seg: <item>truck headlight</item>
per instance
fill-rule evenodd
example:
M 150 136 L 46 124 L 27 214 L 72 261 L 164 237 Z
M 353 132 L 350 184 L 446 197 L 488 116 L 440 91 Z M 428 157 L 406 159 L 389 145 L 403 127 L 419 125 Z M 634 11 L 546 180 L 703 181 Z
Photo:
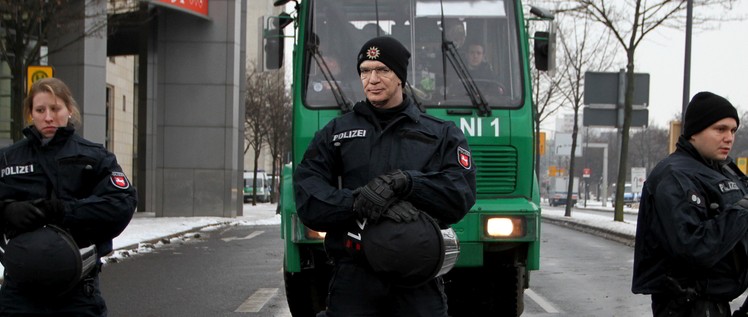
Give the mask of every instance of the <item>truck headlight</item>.
M 524 236 L 525 227 L 523 218 L 517 217 L 490 217 L 485 219 L 485 234 L 489 237 L 496 238 L 519 237 Z

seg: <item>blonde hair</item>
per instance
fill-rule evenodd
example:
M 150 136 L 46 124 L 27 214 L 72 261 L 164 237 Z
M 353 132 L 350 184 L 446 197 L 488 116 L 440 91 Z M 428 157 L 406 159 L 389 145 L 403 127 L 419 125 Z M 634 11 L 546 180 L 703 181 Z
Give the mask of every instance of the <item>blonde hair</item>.
M 81 115 L 77 103 L 73 97 L 67 85 L 59 79 L 55 78 L 44 78 L 33 83 L 29 92 L 23 103 L 23 114 L 25 118 L 31 118 L 33 107 L 33 99 L 37 94 L 46 92 L 52 94 L 53 97 L 60 98 L 65 104 L 71 115 L 68 123 L 77 129 L 81 124 Z

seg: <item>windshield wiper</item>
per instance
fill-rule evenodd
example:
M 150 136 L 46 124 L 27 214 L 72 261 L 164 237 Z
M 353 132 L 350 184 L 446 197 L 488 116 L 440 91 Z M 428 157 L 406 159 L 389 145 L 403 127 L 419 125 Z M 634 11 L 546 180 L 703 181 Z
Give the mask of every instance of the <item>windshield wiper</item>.
M 345 95 L 339 84 L 335 79 L 324 59 L 318 45 L 315 41 L 313 41 L 307 45 L 307 48 L 324 77 L 330 86 L 331 90 L 337 104 L 343 113 L 346 113 L 352 110 L 353 104 Z
M 489 116 L 491 112 L 490 108 L 469 72 L 457 49 L 452 41 L 448 41 L 445 34 L 446 30 L 446 26 L 444 18 L 443 1 L 440 1 L 441 5 L 441 15 L 442 35 L 441 39 L 442 45 L 442 56 L 447 58 L 457 74 L 471 101 L 472 105 L 478 109 L 478 114 L 481 116 Z M 443 71 L 445 86 L 445 100 L 446 98 L 446 84 L 447 80 L 446 71 L 446 65 L 443 65 Z M 447 63 L 443 59 L 443 64 Z

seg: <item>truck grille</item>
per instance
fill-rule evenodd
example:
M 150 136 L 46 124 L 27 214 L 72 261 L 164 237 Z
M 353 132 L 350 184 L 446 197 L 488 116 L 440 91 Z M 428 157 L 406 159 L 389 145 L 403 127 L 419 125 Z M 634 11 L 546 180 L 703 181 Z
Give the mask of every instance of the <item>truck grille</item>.
M 510 146 L 482 145 L 471 145 L 472 154 L 474 162 L 477 168 L 477 197 L 484 199 L 512 193 L 515 189 L 517 181 L 517 152 L 515 148 Z

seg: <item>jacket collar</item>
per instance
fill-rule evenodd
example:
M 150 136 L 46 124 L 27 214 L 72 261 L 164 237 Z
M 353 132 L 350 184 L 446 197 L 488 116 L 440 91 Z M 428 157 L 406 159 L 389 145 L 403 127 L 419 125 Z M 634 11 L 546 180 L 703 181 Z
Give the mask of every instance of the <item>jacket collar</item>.
M 403 103 L 400 104 L 406 107 L 402 110 L 401 114 L 409 118 L 414 122 L 419 122 L 422 112 L 415 105 L 412 99 L 407 95 L 403 93 Z M 372 120 L 376 120 L 376 116 L 370 107 L 373 107 L 368 100 L 364 100 L 357 102 L 353 109 L 354 112 L 360 115 L 362 115 Z
M 60 144 L 66 142 L 75 132 L 75 128 L 69 124 L 65 127 L 58 128 L 55 134 L 52 138 L 47 144 L 48 145 Z M 37 145 L 42 145 L 44 140 L 43 135 L 32 125 L 24 128 L 22 132 L 31 143 Z
M 720 171 L 722 166 L 732 161 L 730 157 L 723 161 L 716 161 L 707 159 L 703 157 L 688 139 L 681 135 L 678 140 L 676 144 L 676 152 L 681 152 L 688 155 L 692 157 L 703 164 L 715 170 Z

